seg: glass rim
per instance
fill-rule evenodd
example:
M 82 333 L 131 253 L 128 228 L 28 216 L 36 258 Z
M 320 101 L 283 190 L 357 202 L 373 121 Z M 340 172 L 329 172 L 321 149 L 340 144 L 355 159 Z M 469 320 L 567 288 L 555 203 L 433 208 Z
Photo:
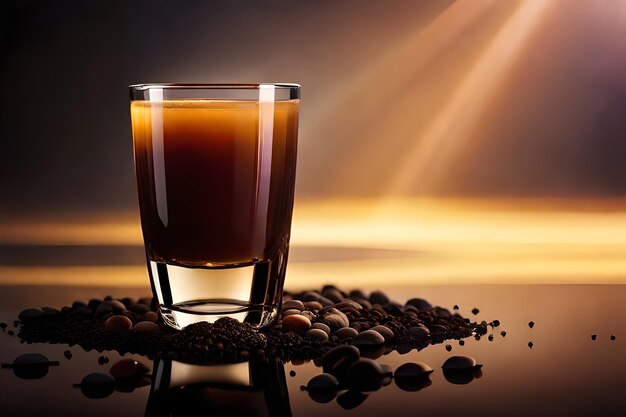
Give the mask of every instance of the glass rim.
M 301 85 L 294 83 L 205 83 L 142 83 L 129 85 L 130 89 L 141 91 L 156 89 L 214 89 L 251 90 L 260 88 L 262 86 L 273 86 L 280 89 L 300 89 Z

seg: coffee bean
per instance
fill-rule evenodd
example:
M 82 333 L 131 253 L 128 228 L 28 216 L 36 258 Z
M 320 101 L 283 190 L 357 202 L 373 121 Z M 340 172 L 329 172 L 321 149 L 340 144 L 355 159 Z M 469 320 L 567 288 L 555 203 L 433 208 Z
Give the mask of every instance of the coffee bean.
M 414 326 L 407 329 L 407 335 L 412 338 L 419 339 L 430 337 L 430 330 L 426 327 L 422 325 L 417 325 L 419 326 Z
M 323 306 L 320 302 L 316 301 L 308 301 L 303 303 L 305 309 L 313 311 L 318 311 L 322 309 L 324 307 Z
M 313 329 L 318 329 L 323 330 L 329 337 L 331 333 L 331 329 L 326 324 L 317 322 L 319 323 L 313 323 L 311 327 Z
M 616 336 L 615 335 L 611 335 L 610 338 L 611 342 L 612 341 L 616 340 Z
M 329 389 L 333 390 L 337 388 L 339 384 L 338 380 L 332 375 L 327 373 L 323 373 L 315 376 L 307 383 L 307 390 L 318 389 Z
M 141 333 L 156 333 L 160 332 L 160 327 L 155 323 L 148 321 L 141 321 L 134 325 L 132 328 L 133 331 Z
M 282 313 L 283 317 L 286 317 L 292 315 L 299 315 L 301 312 L 301 310 L 295 309 L 286 309 L 288 310 L 283 310 Z
M 127 331 L 132 327 L 132 323 L 130 319 L 124 316 L 119 315 L 117 316 L 112 316 L 107 319 L 104 324 L 104 332 L 109 335 L 118 335 L 123 333 Z
M 322 357 L 322 365 L 325 373 L 336 369 L 339 362 L 341 362 L 345 365 L 348 365 L 360 358 L 360 352 L 358 348 L 352 345 L 339 345 L 326 352 Z
M 294 310 L 302 311 L 306 308 L 302 301 L 296 300 L 291 300 L 283 303 L 281 309 L 284 310 L 282 311 L 296 309 Z
M 129 379 L 138 377 L 143 375 L 149 372 L 149 368 L 143 363 L 133 359 L 122 359 L 114 364 L 108 372 L 116 379 Z
M 343 327 L 333 332 L 333 335 L 339 338 L 340 339 L 355 338 L 358 334 L 358 333 L 355 329 L 348 327 Z
M 350 321 L 346 318 L 348 317 L 344 318 L 337 314 L 329 314 L 323 318 L 323 323 L 327 325 L 331 330 L 335 330 L 344 327 L 348 326 L 349 322 Z
M 150 307 L 146 305 L 141 303 L 137 303 L 132 305 L 128 307 L 128 311 L 129 310 L 137 314 L 142 315 L 150 311 Z
M 283 330 L 288 332 L 292 331 L 299 334 L 304 334 L 311 326 L 311 322 L 307 317 L 300 315 L 291 315 L 284 318 L 282 322 L 282 326 Z
M 94 299 L 90 299 L 87 305 L 87 307 L 88 307 L 93 311 L 103 302 L 102 300 L 97 298 L 92 298 Z
M 494 336 L 495 335 L 491 334 L 488 336 L 488 340 L 490 341 L 493 341 L 494 340 Z
M 534 327 L 535 323 L 532 321 L 531 320 L 528 324 L 529 328 L 533 329 L 532 328 Z
M 322 292 L 322 296 L 323 296 L 335 303 L 339 303 L 343 301 L 344 298 L 340 291 L 336 289 L 332 288 L 329 288 L 323 291 Z
M 452 356 L 445 361 L 442 367 L 443 369 L 452 370 L 468 369 L 475 368 L 477 365 L 476 361 L 474 358 L 467 356 Z
M 329 338 L 328 334 L 323 330 L 319 329 L 310 329 L 306 331 L 305 336 L 315 340 L 317 340 L 321 342 L 326 342 Z
M 149 307 L 153 304 L 153 298 L 151 297 L 143 297 L 139 299 L 138 299 L 137 303 L 145 305 Z
M 126 309 L 126 307 L 124 303 L 118 300 L 111 300 L 109 302 L 114 312 L 120 312 Z
M 361 358 L 350 365 L 347 371 L 347 375 L 351 386 L 360 390 L 361 391 L 374 391 L 380 388 L 382 385 L 383 370 L 377 362 L 371 359 L 365 358 Z
M 20 321 L 25 322 L 32 320 L 37 320 L 42 318 L 46 316 L 44 312 L 41 310 L 33 308 L 29 308 L 24 310 L 19 313 L 18 317 Z
M 360 299 L 366 299 L 368 298 L 365 293 L 361 290 L 356 289 L 349 292 L 349 297 L 353 299 L 357 298 Z
M 353 340 L 353 344 L 357 346 L 361 345 L 366 346 L 377 345 L 381 345 L 385 343 L 384 337 L 379 333 L 373 330 L 365 330 L 358 334 Z
M 534 345 L 535 344 L 531 341 L 528 342 L 528 347 L 532 349 L 532 348 Z
M 113 307 L 110 301 L 105 301 L 101 303 L 100 303 L 96 309 L 95 309 L 94 313 L 96 317 L 101 317 L 109 313 L 113 313 Z
M 291 377 L 295 377 L 296 376 L 296 372 L 293 370 L 292 369 L 289 373 L 289 374 Z
M 72 354 L 70 350 L 65 350 L 64 353 L 64 357 L 69 360 L 72 358 Z
M 419 298 L 413 298 L 408 300 L 408 301 L 404 304 L 413 306 L 416 308 L 420 311 L 422 311 L 427 310 L 432 308 L 432 305 L 427 301 L 423 299 Z
M 157 313 L 152 311 L 147 311 L 142 317 L 142 321 L 157 322 L 158 320 L 158 315 Z
M 476 308 L 474 308 L 471 310 L 472 314 L 476 315 L 479 314 L 480 310 L 479 309 L 475 307 Z
M 99 356 L 98 361 L 99 364 L 102 365 L 106 364 L 108 362 L 108 358 L 105 356 Z
M 372 304 L 386 305 L 390 301 L 387 295 L 381 291 L 375 291 L 370 294 L 370 300 Z
M 449 353 L 452 349 L 452 346 L 450 344 L 446 344 L 445 347 L 445 348 Z
M 2 364 L 2 368 L 8 367 L 13 369 L 14 375 L 20 378 L 29 380 L 40 379 L 46 376 L 48 373 L 50 366 L 59 366 L 59 361 L 50 361 L 45 355 L 34 353 L 29 353 L 18 356 L 11 365 Z
M 311 321 L 313 321 L 316 317 L 315 313 L 312 312 L 307 310 L 305 310 L 300 313 L 300 314 L 306 317 Z
M 384 325 L 378 325 L 373 327 L 369 329 L 377 332 L 383 336 L 386 341 L 388 341 L 394 338 L 395 336 L 393 331 L 388 327 Z
M 595 341 L 597 339 L 597 335 L 596 334 L 592 334 L 591 337 L 591 339 Z
M 500 321 L 498 320 L 494 320 L 491 322 L 491 326 L 494 327 L 499 327 L 500 325 Z
M 458 311 L 459 310 L 459 306 L 455 304 L 453 307 L 453 310 Z
M 507 333 L 505 330 L 502 330 L 500 333 L 502 337 L 506 337 Z
M 332 375 L 324 373 L 314 376 L 308 383 L 306 388 L 311 399 L 319 403 L 327 403 L 333 400 L 336 396 L 339 383 L 337 379 Z
M 93 399 L 99 399 L 107 397 L 113 393 L 115 389 L 115 381 L 111 376 L 99 373 L 92 373 L 83 378 L 80 384 L 81 391 L 85 397 Z
M 464 346 L 465 342 L 464 340 L 459 340 L 459 344 L 460 346 Z
M 402 365 L 397 368 L 394 374 L 394 378 L 413 377 L 422 377 L 431 374 L 434 370 L 429 366 L 422 362 L 413 363 L 409 362 Z

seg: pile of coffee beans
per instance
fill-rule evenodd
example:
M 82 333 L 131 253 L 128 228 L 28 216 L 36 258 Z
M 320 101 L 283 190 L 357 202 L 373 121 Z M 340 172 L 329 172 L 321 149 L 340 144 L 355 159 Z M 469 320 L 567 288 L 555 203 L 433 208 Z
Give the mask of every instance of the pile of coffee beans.
M 281 313 L 274 324 L 257 332 L 248 324 L 224 317 L 213 323 L 197 323 L 178 331 L 166 326 L 157 313 L 155 301 L 150 298 L 139 299 L 107 297 L 86 302 L 76 301 L 72 305 L 57 309 L 48 307 L 23 310 L 19 316 L 19 336 L 24 343 L 60 343 L 80 346 L 87 350 L 128 352 L 153 357 L 157 355 L 193 363 L 235 362 L 268 356 L 285 360 L 318 358 L 334 347 L 342 345 L 357 346 L 361 356 L 373 359 L 393 350 L 404 353 L 450 339 L 459 339 L 487 334 L 488 323 L 476 323 L 444 308 L 433 306 L 424 299 L 413 298 L 402 304 L 392 301 L 382 291 L 374 291 L 370 295 L 358 290 L 347 292 L 329 284 L 320 290 L 295 293 L 285 292 Z

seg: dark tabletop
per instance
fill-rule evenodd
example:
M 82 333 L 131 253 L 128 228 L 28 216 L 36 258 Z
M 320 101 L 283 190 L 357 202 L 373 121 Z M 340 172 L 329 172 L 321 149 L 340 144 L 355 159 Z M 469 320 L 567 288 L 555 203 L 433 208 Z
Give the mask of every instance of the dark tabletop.
M 322 371 L 311 362 L 299 363 L 244 364 L 237 367 L 191 370 L 180 364 L 160 364 L 136 355 L 124 355 L 140 360 L 151 368 L 152 384 L 129 392 L 116 391 L 102 399 L 86 398 L 80 388 L 72 387 L 90 373 L 106 373 L 122 357 L 116 352 L 87 352 L 77 346 L 38 344 L 21 344 L 19 338 L 9 334 L 18 313 L 24 308 L 45 306 L 60 307 L 72 302 L 110 294 L 117 297 L 149 295 L 149 288 L 116 288 L 65 286 L 0 286 L 0 320 L 8 324 L 7 330 L 0 332 L 0 363 L 9 364 L 22 353 L 41 353 L 60 365 L 50 367 L 46 375 L 38 379 L 17 378 L 12 369 L 0 369 L 0 414 L 4 416 L 134 416 L 153 415 L 255 415 L 334 416 L 348 415 L 395 416 L 503 416 L 622 416 L 626 407 L 626 287 L 617 285 L 526 285 L 409 286 L 385 289 L 390 296 L 400 302 L 417 295 L 449 309 L 458 304 L 461 314 L 474 320 L 499 320 L 501 325 L 493 330 L 493 342 L 485 335 L 480 341 L 468 337 L 463 347 L 455 340 L 401 355 L 395 351 L 377 360 L 395 369 L 403 363 L 421 361 L 434 368 L 430 385 L 416 391 L 405 391 L 392 382 L 376 391 L 362 394 L 352 392 L 341 398 L 324 398 L 325 404 L 316 401 L 299 388 Z M 470 355 L 483 365 L 481 376 L 463 384 L 448 382 L 441 370 L 442 363 L 451 355 Z M 161 402 L 157 394 L 163 391 L 163 369 L 168 370 L 172 382 L 176 378 L 192 385 L 202 379 L 218 381 L 214 388 L 192 398 L 188 396 Z M 109 363 L 100 364 L 98 358 L 105 356 Z M 475 306 L 481 311 L 476 316 L 470 312 Z M 70 350 L 72 358 L 66 359 L 64 350 Z M 444 349 L 448 342 L 452 347 L 451 353 Z M 536 324 L 532 329 L 527 325 L 531 320 Z

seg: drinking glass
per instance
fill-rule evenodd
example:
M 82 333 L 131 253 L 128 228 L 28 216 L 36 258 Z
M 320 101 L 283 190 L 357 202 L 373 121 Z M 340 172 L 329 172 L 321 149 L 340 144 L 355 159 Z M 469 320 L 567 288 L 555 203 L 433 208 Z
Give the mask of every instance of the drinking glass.
M 266 326 L 276 317 L 280 307 L 288 255 L 294 192 L 300 89 L 298 84 L 140 84 L 130 86 L 132 133 L 142 229 L 151 284 L 163 318 L 168 325 L 178 329 L 200 321 L 213 321 L 225 316 L 247 322 L 256 327 Z

